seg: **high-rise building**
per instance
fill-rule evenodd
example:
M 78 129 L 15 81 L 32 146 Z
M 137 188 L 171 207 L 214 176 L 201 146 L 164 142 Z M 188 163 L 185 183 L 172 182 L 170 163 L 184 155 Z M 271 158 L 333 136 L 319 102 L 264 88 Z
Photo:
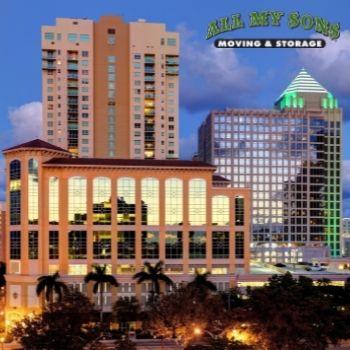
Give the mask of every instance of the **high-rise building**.
M 5 240 L 6 236 L 5 229 L 5 221 L 6 223 L 5 216 L 6 213 L 5 208 L 5 204 L 4 202 L 0 202 L 0 262 L 3 262 L 5 258 Z
M 342 221 L 342 254 L 345 256 L 350 257 L 350 218 L 343 218 Z
M 178 136 L 179 44 L 179 35 L 175 32 L 167 32 L 164 24 L 146 23 L 143 19 L 137 22 L 127 23 L 119 16 L 104 16 L 95 22 L 91 20 L 60 18 L 56 20 L 56 26 L 42 26 L 42 73 L 43 105 L 43 132 L 45 140 L 82 157 L 103 157 L 165 159 L 178 158 L 179 154 Z
M 199 129 L 198 159 L 217 165 L 217 173 L 231 180 L 231 185 L 235 187 L 252 187 L 252 256 L 257 259 L 274 262 L 303 260 L 303 256 L 298 256 L 298 247 L 313 249 L 327 247 L 333 257 L 340 256 L 341 201 L 342 195 L 341 172 L 342 148 L 342 111 L 333 95 L 323 87 L 303 69 L 276 101 L 275 108 L 270 110 L 256 109 L 229 109 L 211 112 Z
M 155 263 L 161 260 L 165 263 L 165 272 L 176 284 L 192 280 L 195 270 L 211 272 L 211 279 L 221 291 L 236 284 L 236 276 L 248 273 L 250 256 L 250 189 L 230 188 L 226 179 L 214 174 L 215 167 L 198 161 L 100 158 L 85 158 L 71 157 L 68 151 L 40 140 L 35 140 L 4 150 L 7 173 L 7 206 L 6 231 L 8 236 L 6 247 L 7 280 L 6 319 L 8 323 L 22 318 L 24 314 L 37 310 L 41 303 L 35 292 L 38 277 L 58 271 L 65 282 L 92 297 L 91 288 L 85 288 L 84 275 L 90 271 L 93 264 L 106 264 L 109 272 L 115 275 L 120 284 L 119 288 L 105 291 L 103 297 L 104 309 L 109 312 L 115 297 L 137 295 L 143 302 L 147 296 L 150 285 L 137 285 L 132 276 L 141 269 L 145 261 Z M 102 302 L 95 296 L 97 305 Z

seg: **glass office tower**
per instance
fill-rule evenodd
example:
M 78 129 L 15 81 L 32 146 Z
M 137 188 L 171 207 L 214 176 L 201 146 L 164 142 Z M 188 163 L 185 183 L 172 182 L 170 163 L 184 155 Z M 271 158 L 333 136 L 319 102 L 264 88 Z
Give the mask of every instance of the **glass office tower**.
M 341 178 L 341 146 L 342 112 L 335 97 L 317 82 L 303 69 L 276 101 L 274 110 L 230 109 L 211 112 L 199 129 L 198 158 L 218 166 L 217 173 L 229 179 L 233 187 L 251 187 L 253 191 L 252 250 L 252 257 L 260 260 L 274 262 L 284 261 L 295 262 L 329 253 L 334 257 L 340 255 Z

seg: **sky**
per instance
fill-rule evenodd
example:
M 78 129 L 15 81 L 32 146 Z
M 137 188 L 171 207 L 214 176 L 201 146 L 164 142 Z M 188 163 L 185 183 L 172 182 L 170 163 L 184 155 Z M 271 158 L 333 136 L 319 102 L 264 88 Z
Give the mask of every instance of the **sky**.
M 41 67 L 40 31 L 41 25 L 54 25 L 56 17 L 87 18 L 96 20 L 103 15 L 122 15 L 126 21 L 135 21 L 141 17 L 149 22 L 164 22 L 169 31 L 179 31 L 181 40 L 180 53 L 180 141 L 182 158 L 188 158 L 196 151 L 197 129 L 211 109 L 230 108 L 271 108 L 275 100 L 303 67 L 339 99 L 340 106 L 344 108 L 344 215 L 350 217 L 350 136 L 350 92 L 350 14 L 348 10 L 349 0 L 328 1 L 324 0 L 178 0 L 64 0 L 56 1 L 34 0 L 1 0 L 0 23 L 0 40 L 2 44 L 0 56 L 0 149 L 24 141 L 41 136 Z M 236 38 L 307 38 L 315 35 L 314 30 L 288 29 L 286 17 L 282 18 L 281 27 L 249 28 L 248 23 L 250 11 L 280 10 L 288 14 L 293 11 L 325 18 L 332 23 L 341 23 L 341 35 L 337 41 L 327 40 L 327 46 L 323 49 L 216 49 L 213 45 L 214 39 L 205 40 L 208 23 L 219 18 L 240 13 L 246 24 L 246 28 L 222 35 L 219 37 Z M 0 156 L 0 200 L 4 200 L 4 161 Z

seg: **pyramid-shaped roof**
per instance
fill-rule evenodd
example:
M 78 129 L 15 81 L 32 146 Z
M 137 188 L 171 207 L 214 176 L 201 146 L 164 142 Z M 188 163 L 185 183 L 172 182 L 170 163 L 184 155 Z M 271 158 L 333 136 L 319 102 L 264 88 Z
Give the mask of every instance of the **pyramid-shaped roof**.
M 64 149 L 47 142 L 40 139 L 35 139 L 30 141 L 11 147 L 3 150 L 3 152 L 10 151 L 18 149 L 26 148 L 41 149 L 46 149 L 68 153 L 68 151 Z
M 285 95 L 286 94 L 295 92 L 314 93 L 328 93 L 328 91 L 319 83 L 318 83 L 303 67 L 299 73 L 284 91 L 280 96 L 279 99 Z

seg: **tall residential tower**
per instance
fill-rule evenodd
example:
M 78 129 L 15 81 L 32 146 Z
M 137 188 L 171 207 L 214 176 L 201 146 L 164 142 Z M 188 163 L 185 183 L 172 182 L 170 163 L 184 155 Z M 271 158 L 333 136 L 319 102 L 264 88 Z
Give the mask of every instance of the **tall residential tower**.
M 126 24 L 120 16 L 103 16 L 96 22 L 85 19 L 58 18 L 55 26 L 42 26 L 42 77 L 43 99 L 43 131 L 45 140 L 82 157 L 105 157 L 163 159 L 178 158 L 178 110 L 179 38 L 178 33 L 167 32 L 164 24 L 147 23 L 143 20 Z
M 315 255 L 315 248 L 329 247 L 332 256 L 340 256 L 341 178 L 341 162 L 342 156 L 341 141 L 342 111 L 333 95 L 318 83 L 303 69 L 276 101 L 274 110 L 232 109 L 211 112 L 199 129 L 199 159 L 218 166 L 217 173 L 231 180 L 232 187 L 251 187 L 253 201 L 252 256 L 260 260 L 275 262 L 282 261 L 297 261 L 306 258 L 292 247 L 309 247 Z

